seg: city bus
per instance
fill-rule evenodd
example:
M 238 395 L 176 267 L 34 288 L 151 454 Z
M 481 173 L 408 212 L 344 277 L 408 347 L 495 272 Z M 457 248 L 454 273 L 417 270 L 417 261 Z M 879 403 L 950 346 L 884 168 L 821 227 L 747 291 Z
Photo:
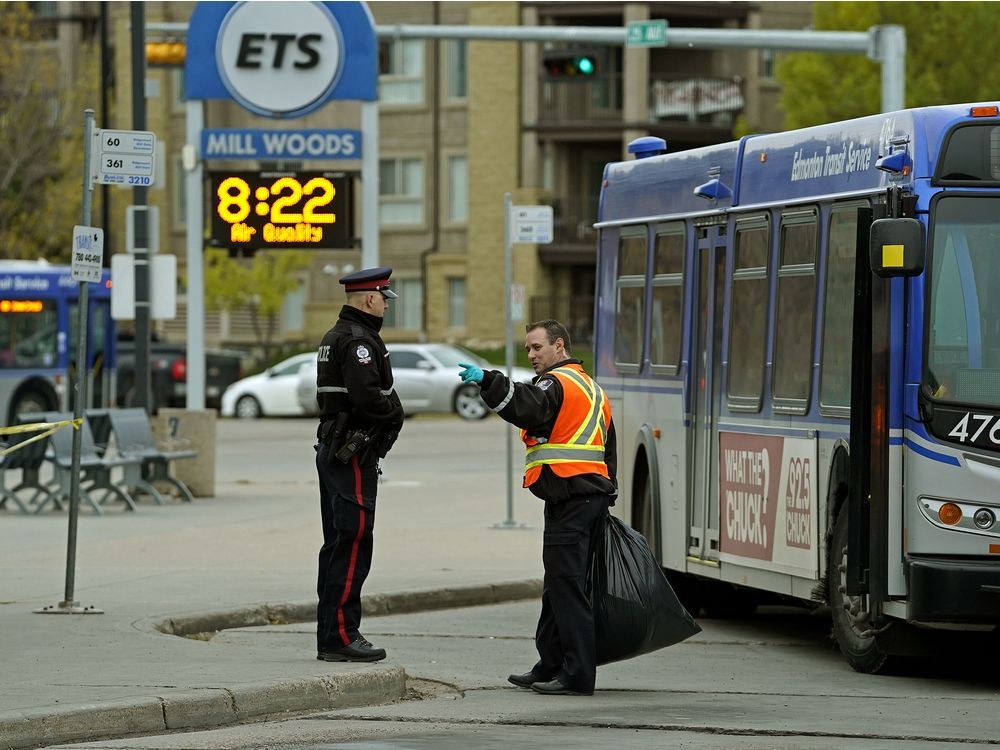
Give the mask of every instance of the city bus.
M 674 153 L 658 138 L 644 137 L 628 145 L 635 157 L 605 167 L 599 204 L 594 369 L 609 398 L 617 427 L 620 512 L 646 536 L 673 584 L 689 607 L 716 616 L 740 616 L 769 600 L 828 603 L 838 646 L 854 669 L 872 673 L 931 647 L 946 633 L 993 632 L 1000 616 L 1000 108 L 987 104 L 930 107 L 889 113 Z
M 0 261 L 0 419 L 7 425 L 16 423 L 18 414 L 72 409 L 77 346 L 79 282 L 72 279 L 70 267 L 51 265 L 43 261 Z M 87 354 L 88 406 L 112 405 L 114 394 L 115 330 L 110 311 L 111 281 L 106 269 L 99 284 L 91 284 L 88 291 L 88 345 Z

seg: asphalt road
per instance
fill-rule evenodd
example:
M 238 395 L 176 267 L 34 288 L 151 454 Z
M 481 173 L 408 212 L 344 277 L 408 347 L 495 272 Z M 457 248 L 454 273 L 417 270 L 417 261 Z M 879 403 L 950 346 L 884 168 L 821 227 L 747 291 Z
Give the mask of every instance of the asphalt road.
M 870 676 L 853 673 L 830 642 L 828 614 L 822 610 L 770 607 L 743 621 L 700 619 L 704 632 L 680 645 L 599 669 L 597 692 L 590 698 L 544 697 L 508 685 L 506 674 L 527 670 L 534 661 L 532 638 L 538 602 L 518 603 L 367 619 L 363 630 L 409 675 L 410 700 L 384 706 L 317 713 L 215 730 L 73 745 L 79 748 L 173 749 L 286 748 L 300 750 L 340 747 L 373 750 L 496 748 L 754 748 L 921 749 L 1000 746 L 1000 721 L 996 709 L 1000 683 L 992 654 L 974 652 L 960 635 L 942 641 L 942 658 L 895 676 Z M 460 524 L 471 503 L 496 503 L 496 521 L 505 516 L 502 426 L 495 418 L 471 425 L 452 418 L 409 420 L 398 448 L 386 464 L 385 504 L 420 503 L 421 513 L 398 515 L 412 526 L 418 550 L 422 524 Z M 299 419 L 249 423 L 223 422 L 219 430 L 219 469 L 251 489 L 263 472 L 269 488 L 313 482 L 309 456 L 302 457 L 301 436 L 313 424 Z M 539 551 L 540 507 L 528 494 L 516 489 L 515 517 L 530 527 L 522 531 L 483 530 L 483 536 L 456 550 L 425 549 L 422 567 L 476 566 L 483 545 L 510 547 L 511 571 L 532 571 L 537 563 L 525 558 Z M 215 636 L 216 643 L 246 648 L 247 653 L 302 654 L 313 646 L 313 625 L 303 624 L 227 630 Z M 383 549 L 379 577 L 405 579 L 397 552 Z M 394 523 L 394 513 L 383 513 L 379 523 Z

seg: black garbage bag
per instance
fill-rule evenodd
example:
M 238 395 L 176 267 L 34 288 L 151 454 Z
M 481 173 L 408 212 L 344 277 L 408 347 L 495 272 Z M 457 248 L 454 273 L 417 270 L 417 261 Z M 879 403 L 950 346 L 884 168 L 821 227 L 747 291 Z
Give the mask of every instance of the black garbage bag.
M 702 630 L 678 599 L 643 536 L 616 517 L 609 514 L 603 532 L 598 531 L 587 581 L 587 592 L 592 603 L 595 623 L 597 659 L 599 665 L 630 658 L 678 643 Z

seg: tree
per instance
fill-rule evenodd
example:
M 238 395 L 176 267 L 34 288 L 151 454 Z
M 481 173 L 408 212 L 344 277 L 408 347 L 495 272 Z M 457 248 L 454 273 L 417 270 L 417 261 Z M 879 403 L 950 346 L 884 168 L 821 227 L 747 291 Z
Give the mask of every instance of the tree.
M 46 44 L 27 2 L 0 3 L 0 257 L 68 260 L 73 226 L 81 220 L 82 138 L 82 110 L 87 102 L 97 96 L 97 56 L 93 44 L 84 45 L 81 68 L 70 85 L 60 85 L 67 77 L 59 65 L 59 58 Z
M 818 30 L 860 31 L 879 24 L 897 24 L 905 27 L 907 39 L 906 72 L 906 107 L 915 107 L 942 104 L 994 100 L 1000 85 L 1000 72 L 990 63 L 1000 52 L 1000 39 L 992 32 L 1000 22 L 1000 5 L 984 2 L 833 2 L 813 4 L 813 27 Z M 785 56 L 778 64 L 777 75 L 782 84 L 781 106 L 785 112 L 785 127 L 790 129 L 874 114 L 880 111 L 880 64 L 859 55 L 837 55 L 814 53 L 793 53 Z
M 208 249 L 205 255 L 204 280 L 206 308 L 231 311 L 248 309 L 257 344 L 262 348 L 262 363 L 270 363 L 281 309 L 286 295 L 299 287 L 300 281 L 297 274 L 309 266 L 310 261 L 307 252 L 291 250 L 257 251 L 250 262 L 230 258 L 226 249 Z

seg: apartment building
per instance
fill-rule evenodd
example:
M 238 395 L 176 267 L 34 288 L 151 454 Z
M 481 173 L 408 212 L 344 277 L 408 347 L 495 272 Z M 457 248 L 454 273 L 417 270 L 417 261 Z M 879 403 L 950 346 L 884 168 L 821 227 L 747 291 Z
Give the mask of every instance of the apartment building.
M 642 134 L 664 137 L 673 151 L 734 139 L 734 129 L 756 132 L 781 129 L 772 51 L 605 47 L 589 44 L 384 38 L 379 39 L 380 262 L 392 266 L 400 300 L 392 306 L 384 331 L 387 340 L 446 340 L 484 345 L 498 344 L 504 337 L 503 195 L 510 191 L 516 204 L 546 204 L 554 207 L 554 240 L 550 245 L 514 247 L 514 281 L 521 295 L 517 307 L 522 319 L 557 317 L 567 323 L 575 340 L 586 346 L 592 326 L 597 201 L 604 164 L 624 158 L 627 143 Z M 804 28 L 810 23 L 811 3 L 805 2 L 440 2 L 371 2 L 376 25 L 414 24 L 485 26 L 620 27 L 634 20 L 665 19 L 671 27 L 746 28 Z M 164 145 L 165 180 L 162 188 L 150 191 L 150 201 L 160 207 L 160 252 L 177 252 L 183 277 L 186 224 L 181 149 L 184 139 L 183 69 L 167 66 L 147 70 L 147 125 Z M 289 295 L 282 314 L 281 335 L 287 342 L 313 343 L 333 321 L 343 299 L 337 280 L 347 269 L 361 267 L 359 243 L 341 249 L 314 251 L 297 291 Z M 205 121 L 207 127 L 302 128 L 358 128 L 361 108 L 353 102 L 337 102 L 290 124 L 256 117 L 232 102 L 206 102 Z M 115 77 L 113 126 L 130 128 L 129 4 L 112 2 L 110 9 Z M 253 340 L 246 314 L 208 311 L 206 325 L 208 343 L 250 346 Z M 568 50 L 592 54 L 597 65 L 593 75 L 567 76 L 551 69 L 552 60 Z M 144 2 L 147 22 L 183 22 L 190 18 L 193 2 Z M 316 169 L 312 163 L 247 163 L 208 164 L 207 169 Z M 113 198 L 111 231 L 120 234 L 129 194 L 119 190 Z M 182 289 L 179 319 L 161 325 L 167 337 L 184 337 Z M 360 173 L 359 161 L 320 166 Z

